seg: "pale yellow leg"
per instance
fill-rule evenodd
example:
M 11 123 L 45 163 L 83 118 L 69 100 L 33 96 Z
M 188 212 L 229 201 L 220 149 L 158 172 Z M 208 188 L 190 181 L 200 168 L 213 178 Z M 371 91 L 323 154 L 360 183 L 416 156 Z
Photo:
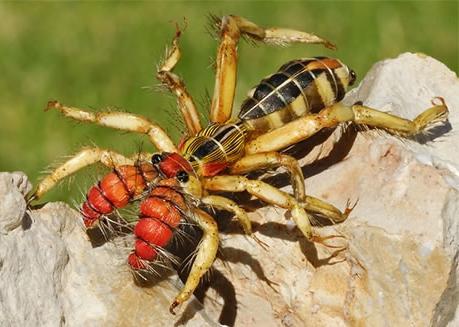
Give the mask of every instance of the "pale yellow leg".
M 352 205 L 348 205 L 343 213 L 337 208 L 329 203 L 317 198 L 310 196 L 305 196 L 305 201 L 302 205 L 305 210 L 310 213 L 319 214 L 319 215 L 331 220 L 336 223 L 342 222 L 347 219 L 351 211 L 352 211 L 356 204 Z
M 303 202 L 305 198 L 305 187 L 303 174 L 298 162 L 296 159 L 290 156 L 272 151 L 274 152 L 261 153 L 245 156 L 233 164 L 230 168 L 230 173 L 236 175 L 246 174 L 252 171 L 257 170 L 271 168 L 284 167 L 289 172 L 294 193 L 294 195 L 298 202 Z
M 226 175 L 203 179 L 203 187 L 208 190 L 215 191 L 238 192 L 246 191 L 258 198 L 270 204 L 290 210 L 293 219 L 301 231 L 308 240 L 315 240 L 310 223 L 310 218 L 302 206 L 302 205 L 297 202 L 295 198 L 262 181 L 250 180 L 242 176 L 233 176 Z
M 194 219 L 203 232 L 202 238 L 198 246 L 198 251 L 189 275 L 182 290 L 180 292 L 176 297 L 170 307 L 170 312 L 174 314 L 174 308 L 175 308 L 182 303 L 188 300 L 198 285 L 201 278 L 210 268 L 215 259 L 217 253 L 219 242 L 219 238 L 217 225 L 214 219 L 207 213 L 199 209 L 194 209 Z
M 323 110 L 317 114 L 305 116 L 272 131 L 262 135 L 247 143 L 246 148 L 246 153 L 251 154 L 272 151 L 278 151 L 308 138 L 324 128 L 333 127 L 342 122 L 352 122 L 382 129 L 391 133 L 407 137 L 419 134 L 433 124 L 447 119 L 448 109 L 442 98 L 440 104 L 436 104 L 419 115 L 412 121 L 386 113 L 361 105 L 346 106 L 340 103 L 334 105 Z
M 197 109 L 191 96 L 188 92 L 183 81 L 181 80 L 179 76 L 172 72 L 173 69 L 179 60 L 181 55 L 178 42 L 181 32 L 178 28 L 176 34 L 172 42 L 172 47 L 166 51 L 165 61 L 160 66 L 156 76 L 166 88 L 177 96 L 178 105 L 188 131 L 188 135 L 192 136 L 201 130 L 201 126 Z
M 334 44 L 313 34 L 289 29 L 279 28 L 263 28 L 244 18 L 236 16 L 225 16 L 216 22 L 219 28 L 221 41 L 218 49 L 216 61 L 216 80 L 212 102 L 210 118 L 211 122 L 221 123 L 225 123 L 231 116 L 236 84 L 237 72 L 237 46 L 240 36 L 244 35 L 256 40 L 268 43 L 284 45 L 290 43 L 308 43 L 323 44 L 327 47 L 334 48 Z
M 247 235 L 251 235 L 252 231 L 251 222 L 246 212 L 237 204 L 233 201 L 224 197 L 215 195 L 209 195 L 202 198 L 201 202 L 207 205 L 231 212 L 236 216 L 244 231 Z
M 133 165 L 138 160 L 149 160 L 152 156 L 149 154 L 137 154 L 132 158 L 128 158 L 118 153 L 108 150 L 96 148 L 84 148 L 58 167 L 50 174 L 45 177 L 38 185 L 36 189 L 29 197 L 29 202 L 40 198 L 58 183 L 59 181 L 85 167 L 99 162 L 108 167 L 113 168 L 122 165 Z
M 305 195 L 305 189 L 304 178 L 301 169 L 297 160 L 293 157 L 275 152 L 269 152 L 267 153 L 261 153 L 245 156 L 230 167 L 230 172 L 236 175 L 245 174 L 251 171 L 268 168 L 272 168 L 280 166 L 285 167 L 290 174 L 295 198 L 307 212 L 313 213 L 317 213 L 336 222 L 342 222 L 347 218 L 352 209 L 347 207 L 344 213 L 332 205 L 319 199 Z
M 177 152 L 175 145 L 163 129 L 146 118 L 141 116 L 123 112 L 90 112 L 80 109 L 72 107 L 68 107 L 56 101 L 50 101 L 47 106 L 47 110 L 52 109 L 57 109 L 65 116 L 79 121 L 95 123 L 95 124 L 116 129 L 148 135 L 151 141 L 159 152 Z

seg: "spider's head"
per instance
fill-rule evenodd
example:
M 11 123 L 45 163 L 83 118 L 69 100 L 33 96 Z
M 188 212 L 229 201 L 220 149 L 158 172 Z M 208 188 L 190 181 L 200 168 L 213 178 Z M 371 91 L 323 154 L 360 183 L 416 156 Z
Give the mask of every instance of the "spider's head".
M 191 164 L 183 157 L 177 153 L 161 152 L 163 153 L 158 153 L 153 155 L 151 160 L 153 165 L 156 166 L 163 175 L 168 178 L 176 176 L 179 171 L 183 171 L 192 172 L 193 170 Z
M 175 179 L 174 185 L 175 183 L 188 194 L 198 199 L 202 197 L 202 186 L 200 180 L 196 176 L 190 163 L 183 157 L 177 153 L 170 153 L 165 152 L 161 153 L 155 154 L 152 157 L 152 162 L 154 166 L 156 166 L 161 173 L 165 177 L 169 179 Z

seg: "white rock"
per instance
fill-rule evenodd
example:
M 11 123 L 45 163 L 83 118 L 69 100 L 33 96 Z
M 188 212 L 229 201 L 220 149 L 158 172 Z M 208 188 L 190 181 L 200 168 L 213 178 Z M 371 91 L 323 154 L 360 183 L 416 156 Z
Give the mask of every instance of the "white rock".
M 23 196 L 31 190 L 31 185 L 24 174 L 19 172 L 9 174 L 5 173 L 0 173 L 0 199 L 3 199 L 0 202 L 0 234 L 5 233 L 16 228 L 21 224 L 26 208 L 26 202 Z
M 446 171 L 455 179 L 458 187 L 459 167 L 459 115 L 457 111 L 459 107 L 459 86 L 457 74 L 450 70 L 442 63 L 432 58 L 422 54 L 405 53 L 394 59 L 385 60 L 374 65 L 359 87 L 351 92 L 346 98 L 346 103 L 353 103 L 359 100 L 364 100 L 365 105 L 376 108 L 385 108 L 391 112 L 409 119 L 415 118 L 422 110 L 430 106 L 433 98 L 438 97 L 444 98 L 450 110 L 449 122 L 452 128 L 450 132 L 442 135 L 433 142 L 422 144 L 413 142 L 408 145 L 416 154 L 417 158 L 428 157 L 431 165 Z M 440 128 L 438 135 L 448 130 Z

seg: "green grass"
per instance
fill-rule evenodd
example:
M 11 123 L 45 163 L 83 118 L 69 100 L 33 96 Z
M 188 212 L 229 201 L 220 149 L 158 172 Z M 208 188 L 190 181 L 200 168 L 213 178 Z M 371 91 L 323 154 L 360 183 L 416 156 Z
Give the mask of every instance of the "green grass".
M 294 58 L 316 55 L 338 56 L 362 77 L 375 62 L 408 51 L 426 53 L 445 63 L 454 71 L 458 71 L 458 3 L 454 1 L 366 2 L 324 1 L 317 2 L 136 2 L 0 3 L 0 10 L 0 171 L 23 170 L 35 182 L 45 167 L 86 145 L 95 144 L 127 154 L 137 151 L 141 142 L 146 150 L 153 151 L 145 138 L 63 119 L 55 112 L 42 112 L 48 100 L 55 99 L 76 106 L 99 109 L 114 107 L 148 116 L 163 126 L 177 139 L 180 133 L 173 123 L 176 119 L 175 100 L 170 96 L 154 92 L 150 87 L 155 85 L 154 68 L 174 34 L 174 22 L 181 22 L 185 16 L 188 26 L 181 40 L 182 58 L 176 70 L 184 79 L 190 91 L 201 106 L 201 112 L 206 113 L 206 94 L 213 91 L 213 71 L 210 67 L 218 43 L 206 32 L 207 16 L 210 12 L 219 15 L 231 13 L 244 16 L 264 26 L 290 27 L 316 33 L 338 44 L 338 50 L 333 52 L 318 46 L 295 45 L 284 49 L 261 45 L 254 47 L 246 43 L 241 44 L 237 104 L 241 102 L 246 92 L 264 76 L 273 72 L 283 63 Z M 49 194 L 47 200 L 73 200 L 88 173 L 79 174 L 68 190 L 59 188 Z

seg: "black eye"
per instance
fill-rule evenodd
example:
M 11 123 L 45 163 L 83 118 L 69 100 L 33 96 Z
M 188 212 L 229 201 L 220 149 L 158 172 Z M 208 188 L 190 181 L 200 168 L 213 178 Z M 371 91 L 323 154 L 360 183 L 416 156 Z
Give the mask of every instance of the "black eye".
M 355 72 L 352 70 L 350 70 L 350 72 L 349 85 L 352 86 L 356 80 L 357 77 Z
M 153 164 L 159 164 L 162 160 L 162 155 L 160 154 L 155 154 L 153 155 L 151 160 Z
M 187 172 L 183 171 L 179 171 L 176 176 L 179 181 L 183 183 L 184 183 L 188 182 L 189 178 L 189 176 Z

